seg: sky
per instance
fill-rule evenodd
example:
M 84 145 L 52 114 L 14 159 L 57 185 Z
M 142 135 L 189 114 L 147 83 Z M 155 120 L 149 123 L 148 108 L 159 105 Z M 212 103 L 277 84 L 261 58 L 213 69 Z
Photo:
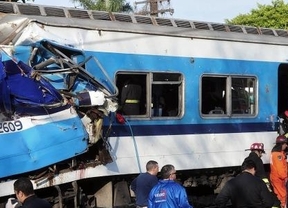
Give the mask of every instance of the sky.
M 262 4 L 266 5 L 271 4 L 272 0 L 170 0 L 170 5 L 174 10 L 173 16 L 168 13 L 166 13 L 163 17 L 167 18 L 171 17 L 173 18 L 190 20 L 220 23 L 224 23 L 226 19 L 231 19 L 241 14 L 245 14 L 249 13 L 252 9 L 256 9 L 258 4 Z M 77 7 L 77 4 L 72 3 L 71 0 L 34 0 L 34 4 L 39 4 L 59 6 Z M 125 0 L 131 4 L 134 8 L 135 2 L 139 2 L 144 0 Z M 143 4 L 138 4 L 136 9 L 140 9 Z M 163 4 L 167 7 L 167 2 L 163 0 Z M 285 0 L 287 4 L 288 0 Z

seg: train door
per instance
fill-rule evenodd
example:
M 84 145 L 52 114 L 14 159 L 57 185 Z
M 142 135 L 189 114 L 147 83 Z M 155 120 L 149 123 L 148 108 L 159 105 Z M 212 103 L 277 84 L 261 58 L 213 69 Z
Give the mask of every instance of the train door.
M 288 64 L 280 64 L 278 71 L 278 115 L 280 115 L 286 110 L 288 110 Z

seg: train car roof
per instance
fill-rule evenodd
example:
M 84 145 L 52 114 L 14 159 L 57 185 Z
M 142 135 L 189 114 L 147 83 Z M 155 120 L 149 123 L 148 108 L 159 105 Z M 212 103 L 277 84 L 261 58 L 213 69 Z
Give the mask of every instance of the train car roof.
M 0 44 L 7 44 L 7 40 L 11 38 L 11 33 L 18 31 L 30 22 L 37 22 L 41 24 L 60 27 L 70 27 L 81 28 L 89 30 L 116 31 L 132 33 L 172 36 L 206 39 L 226 40 L 244 42 L 253 42 L 267 44 L 284 45 L 288 45 L 288 31 L 283 29 L 262 28 L 249 26 L 233 25 L 218 23 L 168 18 L 164 18 L 123 13 L 117 13 L 101 11 L 79 9 L 67 7 L 59 7 L 31 4 L 27 4 L 8 2 L 0 2 L 0 29 L 1 33 L 0 40 Z M 7 24 L 11 24 L 11 27 L 7 27 Z

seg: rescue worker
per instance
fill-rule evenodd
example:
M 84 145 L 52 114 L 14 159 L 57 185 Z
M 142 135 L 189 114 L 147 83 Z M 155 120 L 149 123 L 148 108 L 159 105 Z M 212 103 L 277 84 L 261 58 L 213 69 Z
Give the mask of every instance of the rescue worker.
M 255 176 L 259 177 L 260 178 L 266 183 L 269 183 L 266 173 L 264 167 L 262 159 L 261 160 L 262 154 L 265 154 L 264 145 L 263 143 L 253 143 L 252 145 L 251 143 L 250 149 L 246 149 L 245 151 L 249 150 L 251 151 L 248 157 L 245 158 L 245 160 L 249 160 L 249 159 L 253 161 L 256 165 L 256 171 Z M 267 181 L 265 180 L 262 179 L 266 179 L 267 179 Z
M 282 115 L 279 118 L 279 127 L 278 131 L 279 135 L 285 135 L 287 138 L 288 134 L 287 136 L 288 130 L 288 110 L 287 110 L 285 111 L 284 111 Z
M 129 79 L 124 85 L 122 89 L 121 96 L 121 101 L 122 113 L 125 115 L 139 115 L 140 113 L 140 102 L 142 89 L 135 79 Z
M 231 200 L 232 206 L 234 208 L 242 208 L 246 207 L 261 208 L 272 208 L 274 201 L 272 193 L 268 190 L 264 182 L 259 178 L 254 176 L 256 169 L 256 164 L 251 160 L 244 160 L 241 167 L 242 172 L 234 178 L 228 181 L 223 188 L 216 198 L 215 203 L 216 207 L 221 208 L 226 208 L 229 200 Z
M 273 189 L 281 203 L 281 208 L 282 208 L 286 207 L 287 195 L 286 185 L 287 179 L 287 166 L 286 155 L 285 151 L 287 147 L 287 138 L 283 135 L 281 135 L 276 138 L 276 143 L 274 147 L 273 147 L 271 151 L 270 166 L 270 178 Z
M 271 188 L 271 185 L 265 170 L 263 162 L 261 158 L 263 153 L 264 154 L 265 154 L 264 145 L 263 143 L 254 143 L 252 144 L 251 144 L 250 148 L 245 150 L 245 151 L 249 150 L 251 151 L 248 157 L 245 158 L 244 161 L 248 160 L 252 160 L 255 164 L 256 165 L 256 169 L 255 176 L 259 178 L 264 181 L 268 189 L 272 194 L 274 197 L 274 203 L 273 208 L 280 207 L 280 202 L 277 197 L 274 193 Z

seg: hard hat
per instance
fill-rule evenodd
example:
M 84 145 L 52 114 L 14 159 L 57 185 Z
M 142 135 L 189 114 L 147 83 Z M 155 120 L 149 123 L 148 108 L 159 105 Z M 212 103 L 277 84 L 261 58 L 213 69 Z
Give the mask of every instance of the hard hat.
M 281 135 L 277 137 L 276 140 L 276 144 L 288 143 L 287 142 L 287 138 L 283 135 Z
M 251 143 L 250 149 L 245 149 L 248 150 L 252 150 L 250 151 L 254 150 L 258 150 L 263 152 L 264 153 L 265 153 L 264 146 L 264 144 L 262 143 L 253 143 L 252 145 Z

